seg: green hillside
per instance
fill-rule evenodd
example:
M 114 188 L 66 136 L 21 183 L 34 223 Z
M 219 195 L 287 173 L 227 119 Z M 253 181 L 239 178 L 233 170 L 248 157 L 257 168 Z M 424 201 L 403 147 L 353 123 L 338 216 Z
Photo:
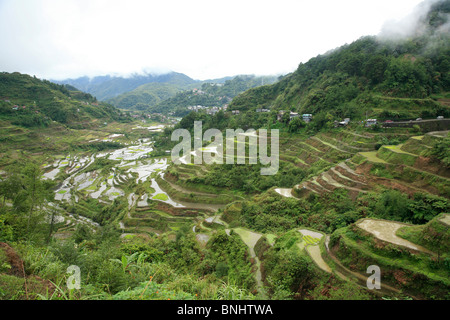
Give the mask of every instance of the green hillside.
M 128 109 L 138 111 L 154 112 L 168 114 L 166 113 L 174 112 L 176 116 L 185 116 L 189 111 L 187 107 L 200 105 L 207 107 L 222 107 L 230 102 L 237 95 L 249 89 L 266 84 L 270 84 L 277 81 L 277 77 L 271 76 L 258 77 L 251 75 L 242 75 L 223 81 L 220 79 L 191 83 L 183 83 L 179 81 L 170 81 L 162 83 L 151 83 L 145 84 L 129 92 L 124 93 L 106 101 L 121 109 Z
M 107 100 L 111 104 L 121 109 L 126 109 L 138 111 L 146 111 L 150 108 L 155 106 L 164 100 L 170 99 L 178 93 L 188 89 L 194 88 L 197 84 L 190 84 L 186 85 L 167 82 L 169 83 L 149 83 L 142 85 L 131 91 L 122 94 L 114 98 Z
M 0 300 L 270 300 L 449 300 L 450 284 L 449 230 L 450 216 L 450 40 L 447 31 L 450 0 L 435 1 L 424 21 L 427 27 L 408 39 L 389 40 L 368 36 L 299 65 L 296 71 L 279 79 L 241 76 L 222 82 L 207 81 L 194 89 L 175 92 L 175 84 L 149 83 L 117 98 L 117 103 L 128 109 L 185 115 L 176 125 L 153 123 L 144 116 L 133 121 L 113 106 L 100 102 L 75 84 L 59 85 L 17 73 L 0 75 Z M 202 130 L 219 129 L 225 139 L 214 136 L 215 148 L 205 139 L 181 158 L 201 153 L 224 159 L 224 163 L 172 163 L 171 151 L 180 141 L 170 139 L 175 129 L 189 129 L 193 143 L 194 121 L 202 121 Z M 262 162 L 250 163 L 250 150 L 257 146 L 261 160 L 261 140 L 268 143 L 272 157 L 273 130 L 265 137 L 261 129 L 279 129 L 278 171 L 272 175 L 261 174 Z M 66 285 L 70 275 L 68 267 L 79 266 L 81 287 L 73 290 Z M 369 288 L 370 268 L 380 267 L 380 288 Z M 227 107 L 215 113 L 202 109 L 190 113 L 186 107 L 195 105 Z M 227 137 L 226 128 L 257 131 Z M 230 146 L 243 147 L 244 154 L 225 155 Z M 378 125 L 365 126 L 365 118 L 378 118 Z M 302 113 L 312 113 L 312 121 L 303 122 Z M 108 77 L 92 81 L 107 86 Z M 396 127 L 380 121 L 395 120 Z M 344 118 L 350 118 L 349 123 L 338 123 Z M 88 85 L 88 78 L 78 83 Z
M 449 11 L 449 1 L 442 1 L 434 5 L 426 18 L 429 26 L 426 33 L 394 42 L 375 37 L 365 37 L 300 65 L 298 69 L 274 84 L 261 86 L 246 91 L 233 99 L 227 111 L 212 115 L 202 112 L 189 112 L 175 128 L 193 129 L 193 121 L 203 121 L 203 131 L 214 128 L 224 131 L 228 128 L 280 129 L 280 166 L 276 175 L 266 177 L 260 174 L 261 165 L 224 164 L 220 165 L 193 164 L 171 165 L 158 183 L 173 199 L 223 205 L 211 223 L 197 223 L 195 233 L 210 235 L 223 228 L 239 233 L 256 262 L 255 277 L 272 298 L 316 299 L 336 299 L 352 296 L 359 299 L 371 299 L 366 293 L 389 299 L 448 299 L 448 258 L 445 254 L 448 224 L 438 224 L 436 220 L 447 214 L 450 207 L 448 155 L 448 131 L 435 132 L 425 122 L 403 127 L 364 126 L 360 121 L 369 118 L 398 121 L 420 118 L 436 120 L 438 116 L 449 117 L 450 60 L 449 34 L 440 32 Z M 379 265 L 382 269 L 382 288 L 379 292 L 359 291 L 366 287 L 368 265 Z M 309 124 L 286 116 L 277 117 L 280 109 L 314 114 Z M 165 136 L 155 141 L 156 150 L 170 150 L 173 145 Z M 334 122 L 351 117 L 350 124 L 337 128 Z M 443 120 L 441 130 L 448 129 L 448 120 Z M 251 147 L 252 141 L 244 140 L 246 151 Z M 398 237 L 406 238 L 413 243 L 397 241 Z M 368 230 L 386 237 L 372 235 L 365 228 L 368 223 Z M 271 111 L 261 113 L 262 107 Z
M 272 83 L 277 81 L 277 77 L 258 77 L 250 75 L 243 75 L 241 76 L 237 76 L 230 80 L 225 81 L 225 83 L 221 84 L 206 82 L 202 84 L 200 90 L 190 90 L 178 93 L 172 98 L 162 101 L 154 107 L 149 108 L 150 111 L 164 113 L 173 112 L 178 116 L 183 116 L 189 113 L 188 107 L 200 105 L 206 107 L 223 107 L 229 103 L 237 95 L 251 88 L 260 86 L 264 83 Z
M 319 56 L 299 65 L 298 69 L 271 86 L 264 86 L 250 90 L 235 98 L 229 107 L 233 109 L 246 110 L 262 107 L 279 110 L 290 110 L 302 113 L 309 113 L 318 116 L 329 113 L 332 117 L 343 118 L 362 118 L 399 119 L 407 119 L 422 117 L 450 116 L 448 105 L 439 102 L 440 97 L 448 100 L 448 95 L 441 95 L 450 90 L 450 34 L 440 29 L 447 21 L 450 10 L 448 1 L 441 1 L 433 6 L 425 21 L 428 27 L 426 32 L 406 39 L 398 40 L 387 40 L 374 36 L 368 36 Z M 436 16 L 444 17 L 436 20 Z
M 121 112 L 114 107 L 104 103 L 99 103 L 92 95 L 77 91 L 73 91 L 64 86 L 19 73 L 6 73 L 4 72 L 0 74 L 0 106 L 1 110 L 0 115 L 2 120 L 7 120 L 16 125 L 20 125 L 26 127 L 45 127 L 49 125 L 52 120 L 72 128 L 83 128 L 91 126 L 94 119 L 106 122 L 116 120 L 125 119 Z
M 56 80 L 52 81 L 58 84 L 67 84 L 75 87 L 83 91 L 91 94 L 101 101 L 105 101 L 116 97 L 121 94 L 131 91 L 142 85 L 149 83 L 168 83 L 175 84 L 182 87 L 198 82 L 181 73 L 170 72 L 165 74 L 134 74 L 127 77 L 105 75 L 107 76 L 98 76 L 91 78 L 87 77 L 83 77 L 75 79 Z
M 66 85 L 60 85 L 24 74 L 0 72 L 0 154 L 1 152 L 0 167 L 8 166 L 30 158 L 37 158 L 41 161 L 52 156 L 67 152 L 85 151 L 89 150 L 94 151 L 113 149 L 120 147 L 120 143 L 107 138 L 110 130 L 118 132 L 133 131 L 125 127 L 132 125 L 131 118 L 111 105 L 98 101 L 91 95 Z M 112 129 L 112 124 L 117 129 Z

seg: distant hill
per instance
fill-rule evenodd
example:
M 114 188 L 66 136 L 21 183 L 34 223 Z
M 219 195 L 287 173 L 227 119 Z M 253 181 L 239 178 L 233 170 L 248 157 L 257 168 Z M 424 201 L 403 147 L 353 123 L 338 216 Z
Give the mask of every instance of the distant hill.
M 181 116 L 185 115 L 189 112 L 188 107 L 200 105 L 206 107 L 222 107 L 231 102 L 231 100 L 239 94 L 249 89 L 264 85 L 272 84 L 278 81 L 278 77 L 274 76 L 239 75 L 227 80 L 223 83 L 211 81 L 204 81 L 200 86 L 196 86 L 197 88 L 180 92 L 168 99 L 163 100 L 155 105 L 148 104 L 148 111 L 160 113 L 165 113 L 174 112 L 176 116 Z
M 144 74 L 142 75 L 136 74 L 129 77 L 108 76 L 99 76 L 91 78 L 87 77 L 83 77 L 74 79 L 56 80 L 51 81 L 58 84 L 67 84 L 77 88 L 80 90 L 91 94 L 99 100 L 103 101 L 114 98 L 123 93 L 131 91 L 142 85 L 150 83 L 169 83 L 179 87 L 185 87 L 198 82 L 181 73 L 171 72 L 170 73 L 158 75 L 148 74 Z
M 114 98 L 105 101 L 121 109 L 162 113 L 174 112 L 181 116 L 188 112 L 187 107 L 192 105 L 215 106 L 222 106 L 230 102 L 232 98 L 246 90 L 264 84 L 271 84 L 278 80 L 276 76 L 270 76 L 258 77 L 251 75 L 239 75 L 241 76 L 230 77 L 185 83 L 171 79 L 167 82 L 155 82 L 144 84 L 133 90 L 122 94 Z
M 9 121 L 13 124 L 26 127 L 45 127 L 52 121 L 58 122 L 72 128 L 82 128 L 89 127 L 94 119 L 106 121 L 118 120 L 125 119 L 121 111 L 110 105 L 100 102 L 90 94 L 75 89 L 74 87 L 56 84 L 46 80 L 42 80 L 25 74 L 1 72 L 0 75 L 0 119 Z
M 106 100 L 109 103 L 121 109 L 124 109 L 140 111 L 147 110 L 149 107 L 157 105 L 161 101 L 168 99 L 174 96 L 178 93 L 186 90 L 195 88 L 198 84 L 197 82 L 189 84 L 181 84 L 169 82 L 161 83 L 157 82 L 144 84 L 131 91 L 123 93 L 116 97 Z

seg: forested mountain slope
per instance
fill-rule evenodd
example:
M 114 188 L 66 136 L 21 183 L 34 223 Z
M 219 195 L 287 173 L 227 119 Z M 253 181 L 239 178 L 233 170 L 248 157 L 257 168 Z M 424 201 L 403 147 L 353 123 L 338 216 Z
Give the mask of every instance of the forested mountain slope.
M 439 114 L 450 116 L 448 109 L 436 102 L 441 94 L 450 90 L 450 46 L 449 23 L 450 1 L 441 1 L 434 4 L 428 13 L 418 23 L 418 28 L 411 36 L 404 38 L 392 38 L 377 36 L 368 36 L 319 56 L 299 65 L 298 69 L 274 85 L 259 87 L 248 91 L 234 99 L 230 106 L 234 109 L 243 110 L 260 107 L 295 111 L 317 115 L 330 113 L 332 116 L 353 118 L 365 116 L 379 117 L 405 119 L 415 116 L 433 117 Z M 419 105 L 426 107 L 417 113 L 410 112 L 411 106 Z
M 55 121 L 73 128 L 81 128 L 90 125 L 91 120 L 96 119 L 101 119 L 105 121 L 119 120 L 125 117 L 119 110 L 112 106 L 107 104 L 98 102 L 97 99 L 89 94 L 79 91 L 74 88 L 56 84 L 49 81 L 37 79 L 28 75 L 17 73 L 7 73 L 5 72 L 0 74 L 0 95 L 1 99 L 0 104 L 0 113 L 2 120 L 10 121 L 14 124 L 29 127 L 44 127 L 49 125 L 50 121 Z
M 91 94 L 101 101 L 113 98 L 123 93 L 131 91 L 142 85 L 149 83 L 170 83 L 182 87 L 188 86 L 197 82 L 189 77 L 181 73 L 171 72 L 166 74 L 145 74 L 141 75 L 137 74 L 129 77 L 115 76 L 105 75 L 107 76 L 99 76 L 91 78 L 87 77 L 83 77 L 75 79 L 56 80 L 53 82 L 60 84 L 69 84 L 83 91 Z
M 206 107 L 223 107 L 229 104 L 233 98 L 251 88 L 255 88 L 267 84 L 274 84 L 279 79 L 275 76 L 266 76 L 240 75 L 226 81 L 223 84 L 214 82 L 205 82 L 193 90 L 187 90 L 180 92 L 168 99 L 160 101 L 157 105 L 148 105 L 148 111 L 165 113 L 172 112 L 179 116 L 183 116 L 189 113 L 188 107 L 200 105 Z

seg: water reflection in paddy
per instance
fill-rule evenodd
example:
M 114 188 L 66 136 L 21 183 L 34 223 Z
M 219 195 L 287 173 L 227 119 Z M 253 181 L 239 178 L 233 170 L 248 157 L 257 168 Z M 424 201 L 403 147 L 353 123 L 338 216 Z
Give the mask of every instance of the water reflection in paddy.
M 164 194 L 166 195 L 168 199 L 166 200 L 158 200 L 156 201 L 161 201 L 169 204 L 175 207 L 180 207 L 178 208 L 185 207 L 185 206 L 172 200 L 168 194 L 160 188 L 158 184 L 155 179 L 153 179 L 151 180 L 152 184 L 151 186 L 155 191 L 155 193 L 150 197 L 152 197 L 158 194 Z

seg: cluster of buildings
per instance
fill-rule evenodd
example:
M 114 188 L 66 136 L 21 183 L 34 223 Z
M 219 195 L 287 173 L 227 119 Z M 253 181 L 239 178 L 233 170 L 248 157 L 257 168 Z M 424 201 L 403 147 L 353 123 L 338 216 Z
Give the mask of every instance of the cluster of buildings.
M 11 107 L 14 110 L 25 109 L 28 107 L 24 106 L 15 105 Z M 10 103 L 11 103 L 11 100 L 7 97 L 1 97 L 0 99 L 5 102 Z
M 130 114 L 131 118 L 136 119 L 141 119 L 143 123 L 145 123 L 147 119 L 155 120 L 155 121 L 163 123 L 167 123 L 174 124 L 178 123 L 180 119 L 173 117 L 173 113 L 170 115 L 165 115 L 161 113 L 154 113 L 150 114 Z
M 26 109 L 26 106 L 22 106 L 14 105 L 12 108 L 13 110 Z
M 27 106 L 22 106 L 14 105 L 13 107 L 12 105 L 12 110 L 16 110 L 14 111 L 21 110 L 26 110 L 27 108 Z M 36 110 L 35 111 L 32 107 L 31 110 L 34 110 L 34 111 L 37 115 L 39 112 L 40 111 Z
M 86 101 L 80 101 L 80 103 L 86 105 L 99 106 L 99 104 L 95 102 L 90 103 Z
M 444 116 L 437 116 L 436 120 L 432 119 L 423 120 L 422 118 L 417 118 L 414 120 L 396 121 L 390 120 L 386 120 L 380 124 L 384 127 L 391 127 L 405 124 L 406 123 L 411 123 L 415 124 L 420 123 L 423 121 L 427 121 L 427 122 L 439 120 L 444 120 Z M 367 119 L 365 122 L 365 127 L 370 127 L 374 125 L 378 124 L 377 119 Z
M 11 107 L 11 109 L 16 111 L 21 110 L 27 110 L 27 106 L 23 106 L 15 105 Z M 41 113 L 37 110 L 35 110 L 36 106 L 33 107 L 28 108 L 28 110 L 35 111 L 33 112 L 37 114 Z
M 199 89 L 196 88 L 192 90 L 193 94 L 196 95 L 202 95 L 207 93 Z
M 187 109 L 195 112 L 204 111 L 208 114 L 213 115 L 220 111 L 221 110 L 226 111 L 228 107 L 228 105 L 224 105 L 223 107 L 213 106 L 214 107 L 209 107 L 198 105 L 196 106 L 188 106 Z
M 301 117 L 304 122 L 309 123 L 312 119 L 312 114 L 302 114 Z M 291 120 L 295 118 L 300 117 L 300 114 L 295 112 L 290 111 L 289 114 L 290 120 Z M 281 121 L 286 111 L 282 110 L 278 112 L 277 116 L 277 120 L 280 121 Z

